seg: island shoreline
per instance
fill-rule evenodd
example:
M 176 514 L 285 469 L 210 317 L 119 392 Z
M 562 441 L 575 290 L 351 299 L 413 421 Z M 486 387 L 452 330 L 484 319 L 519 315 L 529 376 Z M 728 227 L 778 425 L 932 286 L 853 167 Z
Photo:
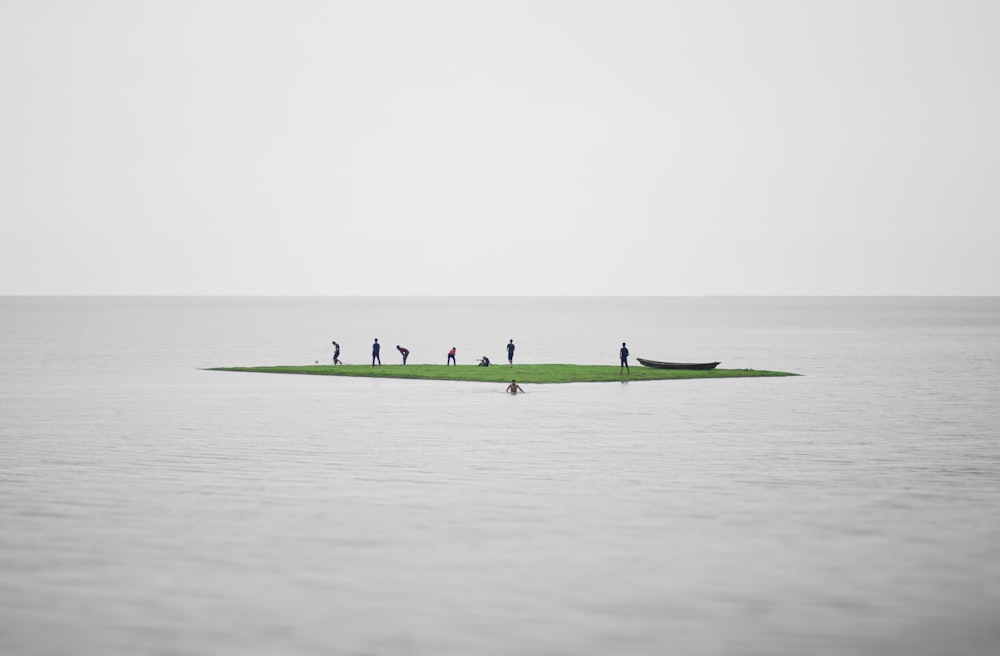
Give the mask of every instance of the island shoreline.
M 315 365 L 287 365 L 236 367 L 213 367 L 205 370 L 214 371 L 398 379 L 502 383 L 516 379 L 519 383 L 538 384 L 552 384 L 662 380 L 675 380 L 739 378 L 788 377 L 801 375 L 794 373 L 766 370 L 744 369 L 684 370 L 668 370 L 637 366 L 633 366 L 630 371 L 621 372 L 617 365 L 527 364 L 520 364 L 513 367 L 464 365 L 452 366 L 433 364 L 386 365 L 373 367 L 369 365 Z

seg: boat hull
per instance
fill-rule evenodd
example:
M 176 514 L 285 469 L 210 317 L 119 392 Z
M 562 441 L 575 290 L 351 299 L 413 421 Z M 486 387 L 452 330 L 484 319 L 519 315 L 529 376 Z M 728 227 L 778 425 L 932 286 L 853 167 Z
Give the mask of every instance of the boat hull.
M 716 368 L 721 362 L 697 363 L 682 363 L 664 362 L 649 360 L 641 358 L 637 358 L 638 362 L 644 366 L 659 369 L 697 370 L 711 370 Z

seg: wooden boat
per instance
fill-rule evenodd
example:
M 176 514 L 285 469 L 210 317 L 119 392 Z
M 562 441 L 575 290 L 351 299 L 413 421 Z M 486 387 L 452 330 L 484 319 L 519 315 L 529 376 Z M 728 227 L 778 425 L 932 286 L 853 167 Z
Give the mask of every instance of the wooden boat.
M 644 366 L 659 369 L 697 370 L 711 370 L 716 368 L 721 362 L 699 363 L 679 363 L 655 361 L 641 358 L 637 358 L 638 362 Z

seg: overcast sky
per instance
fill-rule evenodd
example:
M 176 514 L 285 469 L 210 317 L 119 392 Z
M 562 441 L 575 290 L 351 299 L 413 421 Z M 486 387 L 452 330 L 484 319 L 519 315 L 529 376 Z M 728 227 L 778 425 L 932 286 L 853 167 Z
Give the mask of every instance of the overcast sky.
M 0 294 L 1000 294 L 1000 2 L 942 1 L 496 1 L 0 0 Z

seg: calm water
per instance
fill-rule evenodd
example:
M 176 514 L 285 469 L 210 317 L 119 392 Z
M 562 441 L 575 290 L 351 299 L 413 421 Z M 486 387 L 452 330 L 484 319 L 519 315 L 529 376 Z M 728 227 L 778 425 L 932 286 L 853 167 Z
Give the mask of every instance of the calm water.
M 1000 642 L 1000 298 L 780 299 L 369 299 L 4 298 L 0 311 L 0 654 L 994 654 Z M 443 362 L 451 345 L 465 364 L 485 354 L 501 362 L 508 338 L 516 340 L 518 362 L 616 363 L 617 347 L 626 340 L 634 356 L 673 360 L 722 360 L 722 367 L 776 369 L 805 374 L 795 378 L 532 386 L 515 398 L 487 384 L 275 376 L 202 371 L 209 366 L 329 362 L 336 338 L 346 362 L 366 362 L 372 337 L 381 338 L 384 363 L 398 363 L 397 342 L 412 349 L 411 362 Z

